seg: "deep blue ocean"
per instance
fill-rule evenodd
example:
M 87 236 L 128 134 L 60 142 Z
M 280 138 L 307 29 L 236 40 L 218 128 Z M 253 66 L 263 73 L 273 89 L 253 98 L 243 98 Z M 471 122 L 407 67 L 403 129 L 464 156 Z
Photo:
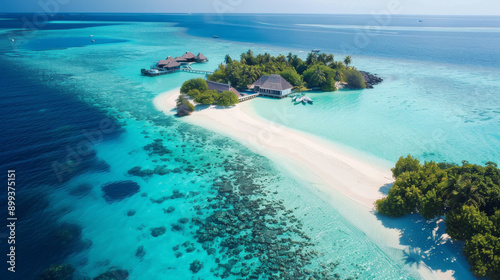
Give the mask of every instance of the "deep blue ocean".
M 500 107 L 498 93 L 500 58 L 500 17 L 418 16 L 394 16 L 378 19 L 371 15 L 205 15 L 65 14 L 55 15 L 34 30 L 24 30 L 23 18 L 33 18 L 28 14 L 8 14 L 0 23 L 0 84 L 1 88 L 0 161 L 2 180 L 6 182 L 6 170 L 16 170 L 17 262 L 17 274 L 7 273 L 5 263 L 1 266 L 0 279 L 35 279 L 40 272 L 51 265 L 69 263 L 76 268 L 75 279 L 89 279 L 118 267 L 129 271 L 131 279 L 233 279 L 240 275 L 252 275 L 266 279 L 270 270 L 259 257 L 277 249 L 274 245 L 264 249 L 252 237 L 245 243 L 233 237 L 248 234 L 242 231 L 220 236 L 207 246 L 197 231 L 222 222 L 219 216 L 240 217 L 242 228 L 254 227 L 273 238 L 281 229 L 271 220 L 277 219 L 295 230 L 285 236 L 299 242 L 312 258 L 292 258 L 297 251 L 286 239 L 277 244 L 290 260 L 287 269 L 304 267 L 317 273 L 325 272 L 342 279 L 418 279 L 409 259 L 397 259 L 403 251 L 393 248 L 387 249 L 349 223 L 334 210 L 320 203 L 310 209 L 300 201 L 315 203 L 316 195 L 300 191 L 300 184 L 284 175 L 269 161 L 228 139 L 188 125 L 154 111 L 150 101 L 157 93 L 180 86 L 189 76 L 183 74 L 170 80 L 146 80 L 138 75 L 138 69 L 154 60 L 163 49 L 172 52 L 203 47 L 212 59 L 205 69 L 214 69 L 226 53 L 236 56 L 248 48 L 276 53 L 288 48 L 306 53 L 313 48 L 335 53 L 337 57 L 352 55 L 381 71 L 386 58 L 390 69 L 396 62 L 429 64 L 429 75 L 439 73 L 436 79 L 425 79 L 444 92 L 455 90 L 449 85 L 486 92 L 489 99 L 470 103 L 474 110 L 487 110 L 480 118 L 461 108 L 456 116 L 478 122 L 478 126 L 460 126 L 462 137 L 457 141 L 466 148 L 474 141 L 478 146 L 455 156 L 462 158 L 474 154 L 473 162 L 483 163 L 488 160 L 500 160 Z M 405 146 L 404 139 L 394 142 L 394 154 L 369 148 L 360 142 L 364 135 L 351 135 L 343 142 L 341 136 L 324 134 L 346 146 L 353 136 L 352 147 L 390 161 L 396 154 L 412 152 L 413 146 Z M 117 195 L 119 202 L 111 203 L 102 198 L 103 185 L 119 181 L 132 181 L 140 185 L 140 192 Z M 450 260 L 442 253 L 429 256 L 431 269 L 454 270 L 456 279 L 472 279 L 466 268 Z M 83 156 L 74 157 L 74 153 L 88 138 L 86 132 L 95 131 L 104 120 L 114 128 Z M 171 171 L 165 176 L 153 175 L 131 176 L 130 169 L 137 166 L 151 170 L 162 164 Z M 430 159 L 457 161 L 446 153 L 436 154 L 440 146 L 415 148 L 423 160 L 427 151 Z M 226 181 L 241 193 L 244 186 L 252 186 L 251 196 L 239 199 L 221 191 Z M 166 224 L 169 237 L 160 246 L 150 234 L 149 229 L 159 225 Z M 193 254 L 175 255 L 171 248 L 186 242 L 197 249 Z M 168 205 L 155 202 L 159 198 L 176 194 L 172 188 L 186 196 Z M 454 96 L 425 100 L 445 110 Z M 325 103 L 316 117 L 336 110 L 325 95 L 317 95 Z M 204 269 L 193 275 L 189 267 L 195 259 L 204 261 Z M 355 95 L 339 96 L 349 106 L 362 104 Z M 455 81 L 472 79 L 461 69 L 472 69 L 474 82 L 460 87 Z M 170 218 L 159 218 L 169 205 L 178 209 Z M 6 250 L 6 230 L 0 230 L 1 256 Z M 0 192 L 2 217 L 6 217 L 6 192 Z M 454 80 L 442 82 L 448 67 L 453 70 Z M 87 34 L 104 34 L 94 44 L 90 44 Z M 318 236 L 318 244 L 312 246 L 304 236 Z M 198 217 L 198 221 L 185 225 L 184 217 Z M 226 272 L 227 263 L 232 266 L 243 274 Z M 238 251 L 239 246 L 248 247 L 248 258 Z M 268 206 L 268 212 L 254 206 L 258 202 Z M 177 235 L 174 224 L 183 228 L 182 235 Z M 423 225 L 424 232 L 432 232 L 432 225 Z M 397 76 L 384 77 L 389 82 L 398 80 Z M 146 252 L 143 260 L 139 256 L 139 247 Z M 253 224 L 254 213 L 263 220 Z M 312 127 L 308 133 L 320 131 L 322 127 Z M 302 215 L 317 217 L 303 222 Z M 427 118 L 415 120 L 426 126 Z M 410 75 L 417 77 L 423 72 L 413 71 Z M 271 189 L 277 197 L 266 195 Z M 208 247 L 218 249 L 215 255 Z M 135 217 L 127 216 L 134 209 Z M 299 218 L 286 214 L 288 210 Z M 106 218 L 95 214 L 100 211 Z

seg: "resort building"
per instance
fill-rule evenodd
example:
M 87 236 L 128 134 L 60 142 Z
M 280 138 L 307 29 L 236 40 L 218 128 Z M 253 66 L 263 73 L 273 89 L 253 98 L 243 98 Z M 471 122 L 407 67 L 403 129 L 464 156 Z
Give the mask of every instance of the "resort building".
M 206 62 L 209 60 L 201 53 L 200 53 L 197 55 L 196 56 L 192 53 L 188 51 L 184 55 L 180 57 L 176 57 L 175 60 L 180 63 L 186 63 L 195 62 L 199 63 Z
M 242 97 L 242 94 L 237 90 L 228 84 L 221 83 L 210 81 L 207 80 L 208 89 L 211 90 L 215 90 L 219 92 L 220 93 L 224 91 L 230 91 L 234 93 L 238 98 Z
M 180 63 L 178 63 L 175 59 L 170 56 L 165 60 L 160 60 L 157 65 L 157 68 L 162 68 L 168 70 L 179 70 L 180 68 Z
M 268 76 L 264 75 L 251 85 L 250 88 L 258 92 L 260 95 L 277 98 L 283 98 L 290 94 L 293 87 L 290 83 L 285 80 L 281 75 L 273 74 Z
M 258 94 L 248 95 L 243 95 L 237 90 L 228 84 L 220 83 L 206 80 L 207 84 L 209 90 L 215 90 L 220 93 L 224 91 L 230 91 L 234 93 L 238 98 L 239 102 L 245 101 L 254 98 L 258 96 Z
M 199 53 L 198 54 L 195 59 L 197 63 L 207 62 L 208 60 L 201 52 Z

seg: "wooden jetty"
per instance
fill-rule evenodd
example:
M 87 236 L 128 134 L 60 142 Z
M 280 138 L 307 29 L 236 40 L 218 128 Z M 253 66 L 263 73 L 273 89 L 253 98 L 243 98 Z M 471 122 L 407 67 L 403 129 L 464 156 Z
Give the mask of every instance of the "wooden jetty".
M 190 68 L 192 67 L 187 67 L 185 68 L 184 68 L 172 70 L 150 69 L 152 70 L 141 69 L 141 74 L 145 76 L 154 77 L 173 73 L 180 72 L 185 72 L 197 74 L 202 74 L 207 75 L 215 73 L 212 71 L 200 70 Z
M 259 96 L 259 93 L 257 93 L 253 94 L 243 95 L 237 99 L 239 99 L 239 102 L 241 102 L 249 100 L 255 98 Z

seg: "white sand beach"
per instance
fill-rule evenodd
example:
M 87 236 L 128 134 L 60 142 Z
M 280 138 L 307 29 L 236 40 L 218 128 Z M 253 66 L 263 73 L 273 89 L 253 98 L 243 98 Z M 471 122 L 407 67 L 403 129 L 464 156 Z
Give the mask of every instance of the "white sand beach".
M 269 158 L 300 178 L 299 179 L 320 190 L 325 195 L 322 199 L 335 205 L 339 212 L 367 234 L 388 247 L 402 250 L 407 247 L 400 245 L 399 239 L 401 234 L 399 230 L 386 228 L 373 214 L 375 200 L 384 196 L 379 190 L 383 186 L 393 182 L 391 170 L 378 167 L 348 154 L 326 140 L 282 126 L 258 116 L 251 110 L 250 101 L 246 101 L 230 108 L 220 108 L 212 106 L 195 111 L 192 115 L 182 118 L 182 121 L 205 128 L 234 139 L 252 150 Z M 179 94 L 179 88 L 159 95 L 153 101 L 156 108 L 168 115 L 174 115 L 175 101 Z M 450 271 L 433 271 L 424 265 L 417 270 L 426 279 L 453 279 Z M 338 199 L 340 194 L 350 199 Z
M 251 113 L 249 105 L 251 101 L 247 101 L 230 108 L 221 109 L 213 106 L 194 112 L 191 116 L 183 118 L 185 122 L 211 130 L 230 137 L 245 145 L 254 151 L 274 159 L 279 159 L 280 164 L 289 165 L 299 165 L 303 170 L 302 174 L 307 174 L 307 181 L 326 191 L 332 188 L 350 198 L 371 209 L 375 200 L 383 196 L 379 191 L 380 187 L 393 181 L 390 170 L 379 169 L 344 153 L 325 140 L 293 130 L 263 119 Z M 169 114 L 173 114 L 172 110 L 175 106 L 175 101 L 178 96 L 178 89 L 160 95 L 154 100 L 155 108 Z

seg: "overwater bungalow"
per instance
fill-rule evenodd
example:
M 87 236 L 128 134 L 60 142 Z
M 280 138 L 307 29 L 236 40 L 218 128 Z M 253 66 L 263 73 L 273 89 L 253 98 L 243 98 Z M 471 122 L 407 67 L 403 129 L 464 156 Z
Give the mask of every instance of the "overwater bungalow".
M 196 61 L 196 62 L 200 63 L 207 62 L 208 60 L 201 52 L 199 53 L 198 54 L 195 59 Z
M 160 60 L 157 65 L 157 68 L 161 68 L 167 70 L 179 70 L 180 68 L 180 63 L 178 63 L 175 59 L 170 56 L 165 60 Z
M 196 55 L 196 56 L 192 53 L 188 51 L 183 56 L 177 57 L 175 59 L 177 62 L 182 63 L 188 63 L 195 62 L 200 63 L 207 62 L 208 60 L 201 52 Z
M 251 85 L 249 88 L 254 90 L 261 95 L 276 98 L 283 98 L 290 94 L 293 87 L 290 83 L 285 80 L 281 75 L 276 74 L 272 74 L 268 76 L 264 75 Z

